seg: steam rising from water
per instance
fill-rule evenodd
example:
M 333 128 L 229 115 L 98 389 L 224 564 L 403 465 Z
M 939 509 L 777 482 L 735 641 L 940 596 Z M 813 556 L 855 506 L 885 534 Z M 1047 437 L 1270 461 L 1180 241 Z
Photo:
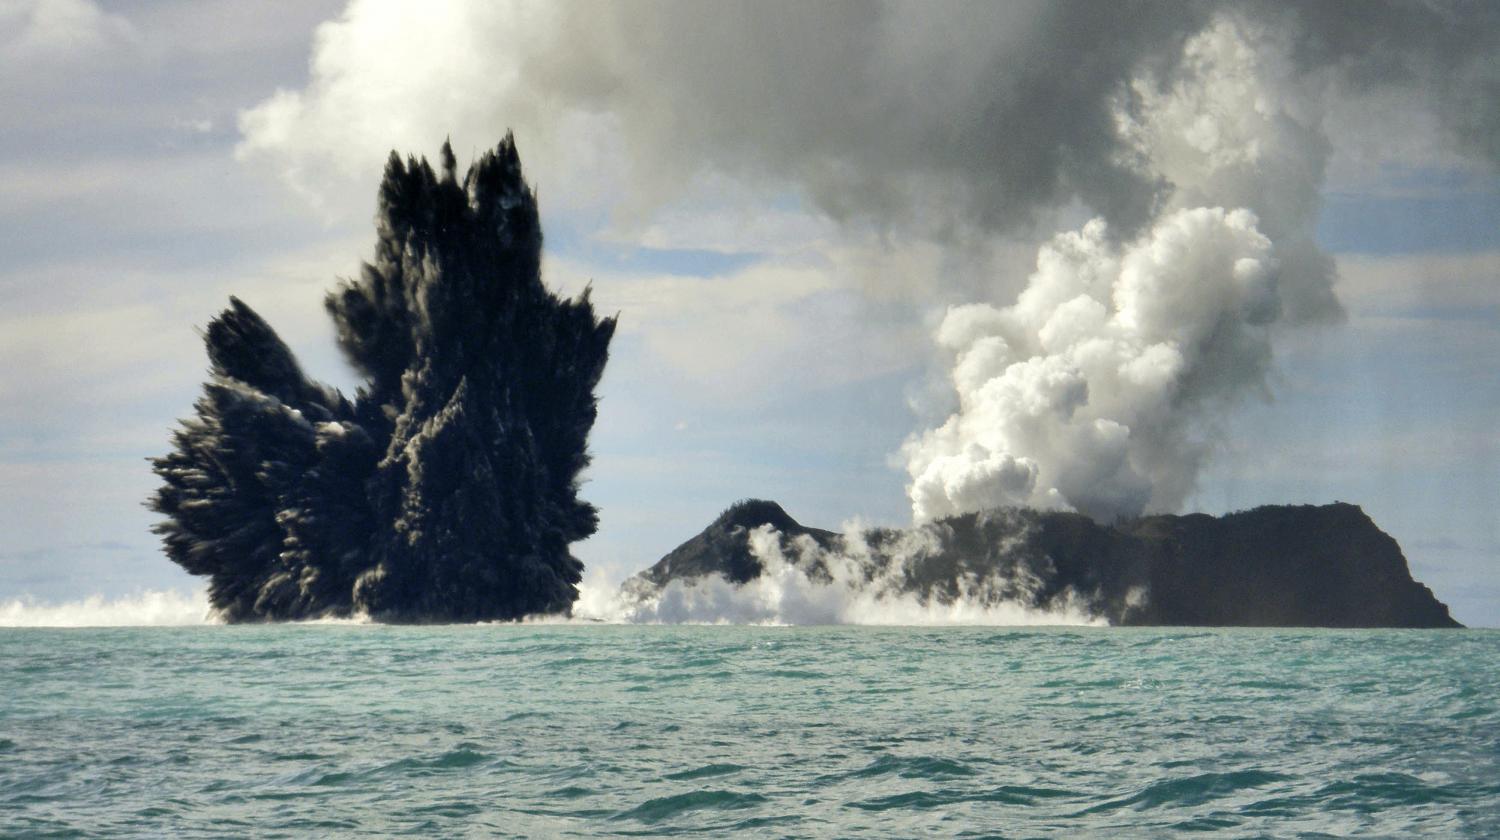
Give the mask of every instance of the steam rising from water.
M 908 626 L 972 625 L 1015 626 L 1056 625 L 1102 625 L 1106 622 L 1090 616 L 1081 602 L 1069 602 L 1057 609 L 1034 609 L 1005 596 L 1026 581 L 979 580 L 963 582 L 961 597 L 947 604 L 921 598 L 916 593 L 899 591 L 896 564 L 874 579 L 866 577 L 871 567 L 868 550 L 860 551 L 859 529 L 849 530 L 850 552 L 841 554 L 825 551 L 804 537 L 788 558 L 773 530 L 766 526 L 752 533 L 751 549 L 765 569 L 760 577 L 739 587 L 716 575 L 688 582 L 674 581 L 658 593 L 627 592 L 598 574 L 584 577 L 572 619 L 548 615 L 527 620 L 536 623 L 833 625 L 838 624 Z M 158 590 L 115 598 L 93 595 L 77 601 L 49 603 L 23 598 L 0 603 L 0 627 L 26 628 L 184 626 L 220 625 L 205 591 Z M 832 579 L 816 579 L 808 574 L 806 561 L 821 558 Z M 328 618 L 293 623 L 328 624 L 368 623 L 367 616 L 342 619 Z M 903 550 L 909 554 L 920 549 L 915 542 Z M 911 539 L 920 540 L 920 531 L 913 530 Z
M 574 617 L 614 623 L 819 625 L 845 624 L 919 626 L 948 625 L 1102 625 L 1107 623 L 1090 615 L 1081 599 L 1065 599 L 1046 610 L 1029 606 L 1025 600 L 1037 582 L 1024 578 L 993 577 L 960 580 L 958 597 L 946 602 L 904 588 L 903 574 L 909 561 L 937 549 L 933 533 L 920 528 L 904 531 L 899 544 L 883 546 L 884 561 L 878 561 L 864 538 L 865 530 L 854 524 L 843 533 L 843 551 L 829 551 L 804 535 L 790 541 L 790 551 L 784 550 L 782 537 L 769 525 L 753 529 L 749 534 L 751 554 L 761 563 L 761 575 L 743 584 L 734 584 L 717 574 L 689 580 L 676 579 L 657 590 L 631 580 L 622 590 L 603 590 L 585 580 Z

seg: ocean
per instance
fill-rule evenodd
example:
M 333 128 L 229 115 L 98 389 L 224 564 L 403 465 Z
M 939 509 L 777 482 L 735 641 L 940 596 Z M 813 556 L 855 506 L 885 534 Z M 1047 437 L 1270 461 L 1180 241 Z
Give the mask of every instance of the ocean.
M 1496 837 L 1500 829 L 1500 632 L 944 627 L 637 626 L 561 624 L 412 627 L 334 624 L 0 630 L 0 835 L 7 837 L 592 837 L 596 836 L 829 837 L 1158 837 L 1207 833 L 1230 837 Z

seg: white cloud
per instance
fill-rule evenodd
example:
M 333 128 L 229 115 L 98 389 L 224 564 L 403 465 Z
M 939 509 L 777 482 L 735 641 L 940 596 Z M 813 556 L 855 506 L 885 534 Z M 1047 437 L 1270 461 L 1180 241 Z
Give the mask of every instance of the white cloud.
M 0 5 L 0 67 L 12 73 L 43 70 L 55 65 L 90 60 L 117 48 L 137 43 L 137 32 L 125 18 L 105 12 L 92 0 L 4 0 Z
M 550 193 L 567 179 L 564 197 L 584 192 L 585 180 L 569 178 L 588 152 L 561 165 L 550 151 L 554 126 L 572 129 L 574 142 L 585 143 L 596 133 L 587 115 L 556 108 L 544 94 L 531 95 L 519 79 L 523 65 L 539 51 L 553 46 L 558 14 L 551 5 L 512 2 L 450 3 L 432 7 L 354 0 L 339 19 L 319 25 L 314 44 L 311 81 L 305 90 L 283 89 L 239 116 L 243 140 L 236 151 L 243 160 L 271 159 L 288 184 L 332 213 L 348 212 L 341 203 L 355 190 L 368 191 L 390 151 L 434 152 L 446 134 L 460 156 L 492 147 L 508 126 L 517 128 L 529 168 Z

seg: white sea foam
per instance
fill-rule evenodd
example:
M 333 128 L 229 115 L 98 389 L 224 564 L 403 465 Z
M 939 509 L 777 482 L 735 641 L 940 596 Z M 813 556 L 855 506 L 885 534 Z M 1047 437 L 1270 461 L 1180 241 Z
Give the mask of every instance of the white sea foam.
M 762 575 L 743 584 L 733 584 L 718 574 L 655 588 L 634 579 L 623 588 L 595 570 L 585 576 L 572 618 L 539 615 L 526 623 L 555 623 L 933 626 L 944 625 L 1033 626 L 1042 625 L 1102 625 L 1106 622 L 1090 614 L 1082 598 L 1053 599 L 1054 606 L 1042 609 L 1030 605 L 1025 597 L 1038 582 L 1019 577 L 972 578 L 959 581 L 958 596 L 945 602 L 903 589 L 903 572 L 908 562 L 936 549 L 931 532 L 921 528 L 905 530 L 896 542 L 883 545 L 878 559 L 865 540 L 866 529 L 857 522 L 846 525 L 840 552 L 826 550 L 806 536 L 791 540 L 784 549 L 782 536 L 767 524 L 750 532 L 750 550 L 762 565 Z M 115 598 L 93 595 L 79 600 L 56 603 L 20 598 L 0 603 L 0 627 L 69 627 L 184 626 L 222 624 L 208 602 L 206 591 L 153 590 Z M 307 620 L 304 624 L 366 624 L 369 616 Z M 828 577 L 808 571 L 816 567 L 826 570 Z
M 28 598 L 18 598 L 0 603 L 0 627 L 98 627 L 121 626 L 180 626 L 218 623 L 214 617 L 204 590 L 188 593 L 170 589 L 145 591 L 131 595 L 109 598 L 95 594 L 79 600 L 51 603 Z
M 0 603 L 0 627 L 119 627 L 220 625 L 224 623 L 210 604 L 205 589 L 189 593 L 168 589 L 143 591 L 135 594 L 111 598 L 96 594 L 78 600 L 59 602 L 48 602 L 28 597 L 16 598 Z M 372 622 L 366 614 L 345 617 L 325 617 L 288 623 L 309 624 L 367 624 Z
M 913 626 L 958 625 L 1026 626 L 1045 625 L 1102 625 L 1106 622 L 1089 614 L 1081 599 L 1065 598 L 1056 606 L 1044 609 L 1031 606 L 1022 598 L 1036 582 L 1017 578 L 994 577 L 959 581 L 959 596 L 950 601 L 927 598 L 902 588 L 902 572 L 905 562 L 928 549 L 929 534 L 917 528 L 903 535 L 904 544 L 884 549 L 891 562 L 875 562 L 857 524 L 846 529 L 843 552 L 827 551 L 805 536 L 790 542 L 790 558 L 777 533 L 768 525 L 751 531 L 750 548 L 763 567 L 759 577 L 737 585 L 716 574 L 687 581 L 674 580 L 659 589 L 635 580 L 618 590 L 596 578 L 585 581 L 573 613 L 576 620 L 622 623 L 802 625 L 847 624 Z M 815 561 L 827 570 L 829 580 L 808 572 Z
M 830 625 L 940 626 L 948 625 L 1034 626 L 1039 625 L 1101 625 L 1106 623 L 1090 615 L 1080 601 L 1065 601 L 1061 607 L 1044 610 L 996 597 L 999 581 L 970 581 L 961 587 L 961 596 L 948 603 L 922 599 L 913 593 L 896 591 L 890 579 L 867 580 L 857 557 L 823 553 L 832 581 L 812 579 L 802 564 L 785 556 L 769 528 L 757 531 L 752 545 L 765 570 L 759 578 L 738 586 L 716 575 L 685 582 L 678 579 L 660 590 L 621 587 L 599 574 L 585 577 L 571 620 L 551 615 L 527 619 L 527 623 Z M 0 603 L 0 627 L 105 627 L 200 626 L 222 624 L 210 607 L 205 591 L 154 590 L 115 598 L 93 595 L 74 601 L 45 602 L 23 597 Z M 370 618 L 361 617 L 312 619 L 302 624 L 367 624 Z

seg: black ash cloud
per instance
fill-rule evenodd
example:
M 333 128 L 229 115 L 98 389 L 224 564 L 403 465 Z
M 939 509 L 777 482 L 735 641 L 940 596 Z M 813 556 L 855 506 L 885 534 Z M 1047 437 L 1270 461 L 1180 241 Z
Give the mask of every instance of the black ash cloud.
M 596 510 L 577 496 L 580 471 L 589 463 L 585 442 L 596 417 L 595 389 L 604 369 L 616 320 L 596 317 L 587 292 L 575 300 L 562 300 L 543 285 L 540 274 L 541 233 L 535 196 L 524 181 L 514 141 L 509 137 L 458 178 L 452 150 L 444 145 L 441 173 L 422 160 L 391 155 L 380 190 L 375 260 L 326 298 L 344 353 L 367 381 L 352 400 L 306 377 L 288 347 L 262 318 L 237 298 L 205 331 L 212 372 L 195 412 L 174 434 L 172 452 L 152 462 L 163 483 L 148 504 L 168 518 L 157 526 L 170 558 L 192 574 L 208 576 L 211 603 L 231 622 L 365 614 L 391 621 L 470 621 L 569 611 L 583 568 L 568 546 L 597 530 Z

